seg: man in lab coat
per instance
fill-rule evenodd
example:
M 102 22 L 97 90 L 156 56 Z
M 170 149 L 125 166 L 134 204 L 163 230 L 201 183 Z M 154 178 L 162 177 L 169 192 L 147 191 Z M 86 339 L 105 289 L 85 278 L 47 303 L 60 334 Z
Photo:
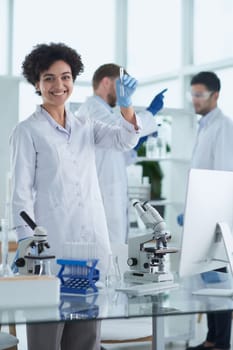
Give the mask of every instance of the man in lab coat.
M 127 239 L 127 228 L 128 224 L 127 219 L 128 197 L 127 192 L 127 175 L 126 168 L 129 157 L 129 153 L 113 150 L 99 149 L 96 152 L 96 161 L 99 183 L 103 200 L 110 240 L 113 243 L 125 243 Z M 83 103 L 76 114 L 78 118 L 85 116 L 91 119 L 99 120 L 112 125 L 118 124 L 121 118 L 119 109 L 114 108 L 117 102 L 116 97 L 115 82 L 120 74 L 120 66 L 111 63 L 100 66 L 95 72 L 92 79 L 92 83 L 94 94 Z M 163 106 L 163 97 L 164 90 L 153 99 L 150 105 L 142 114 L 141 123 L 142 121 L 142 128 L 141 137 L 153 133 L 157 127 L 155 119 L 153 117 Z
M 199 122 L 199 127 L 195 145 L 193 151 L 191 166 L 193 168 L 218 170 L 233 171 L 233 120 L 223 114 L 217 105 L 221 85 L 219 79 L 215 73 L 211 72 L 200 72 L 191 79 L 191 96 L 193 105 L 196 113 L 202 116 Z M 187 348 L 187 350 L 201 350 L 205 349 L 220 350 L 226 350 L 230 349 L 231 328 L 231 311 L 227 312 L 207 313 L 207 321 L 208 331 L 206 339 L 203 343 L 197 346 Z M 222 284 L 226 284 L 229 278 L 226 268 L 222 268 L 210 273 L 203 273 L 202 276 L 203 281 L 208 284 L 219 282 L 219 289 Z

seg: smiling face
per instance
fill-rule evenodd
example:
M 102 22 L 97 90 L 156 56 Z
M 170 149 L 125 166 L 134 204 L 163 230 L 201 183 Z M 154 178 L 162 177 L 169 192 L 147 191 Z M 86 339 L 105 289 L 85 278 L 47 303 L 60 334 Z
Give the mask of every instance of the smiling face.
M 55 62 L 47 69 L 49 70 L 43 71 L 40 75 L 40 80 L 36 84 L 36 89 L 40 91 L 43 101 L 43 107 L 59 107 L 63 106 L 71 94 L 73 90 L 73 81 L 71 68 L 65 61 L 60 60 Z

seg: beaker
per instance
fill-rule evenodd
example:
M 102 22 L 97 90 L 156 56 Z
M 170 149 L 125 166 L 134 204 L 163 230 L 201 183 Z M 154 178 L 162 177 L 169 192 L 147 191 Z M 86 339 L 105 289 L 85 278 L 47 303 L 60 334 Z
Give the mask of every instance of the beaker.
M 13 273 L 9 264 L 8 263 L 8 225 L 7 220 L 3 219 L 1 219 L 1 250 L 2 262 L 0 266 L 0 276 L 2 277 L 13 276 Z
M 111 288 L 115 289 L 118 285 L 119 286 L 121 279 L 121 275 L 118 260 L 118 256 L 113 256 L 111 253 L 108 258 L 108 266 L 106 275 L 105 282 L 106 287 L 111 289 Z

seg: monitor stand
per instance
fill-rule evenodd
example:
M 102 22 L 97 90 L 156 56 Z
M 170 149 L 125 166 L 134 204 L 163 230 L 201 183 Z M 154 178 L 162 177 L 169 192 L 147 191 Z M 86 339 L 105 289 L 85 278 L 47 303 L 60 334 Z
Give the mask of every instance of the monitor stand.
M 233 235 L 230 228 L 228 224 L 223 222 L 221 222 L 216 224 L 215 235 L 216 242 L 219 241 L 223 240 L 224 245 L 227 257 L 227 261 L 225 262 L 229 263 L 232 275 L 233 275 Z M 227 297 L 233 297 L 233 288 L 204 288 L 195 291 L 194 290 L 192 294 L 197 295 L 214 296 Z M 213 258 L 213 260 L 217 260 L 215 259 Z
M 231 269 L 231 273 L 233 274 L 233 235 L 231 230 L 228 224 L 223 222 L 219 223 L 217 223 L 216 228 L 216 233 L 218 233 L 222 236 L 229 264 Z

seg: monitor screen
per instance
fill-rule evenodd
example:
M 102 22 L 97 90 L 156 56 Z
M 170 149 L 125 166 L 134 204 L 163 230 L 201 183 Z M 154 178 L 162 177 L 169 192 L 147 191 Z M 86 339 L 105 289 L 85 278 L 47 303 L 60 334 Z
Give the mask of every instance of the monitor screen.
M 179 272 L 180 277 L 197 274 L 225 266 L 229 261 L 224 244 L 227 240 L 228 254 L 233 254 L 233 238 L 232 234 L 233 222 L 233 172 L 196 169 L 190 169 L 189 178 L 187 189 L 183 231 L 181 249 Z M 221 233 L 216 234 L 216 223 L 223 223 L 228 230 L 224 230 L 224 242 Z M 233 269 L 232 258 L 231 261 L 231 268 Z

